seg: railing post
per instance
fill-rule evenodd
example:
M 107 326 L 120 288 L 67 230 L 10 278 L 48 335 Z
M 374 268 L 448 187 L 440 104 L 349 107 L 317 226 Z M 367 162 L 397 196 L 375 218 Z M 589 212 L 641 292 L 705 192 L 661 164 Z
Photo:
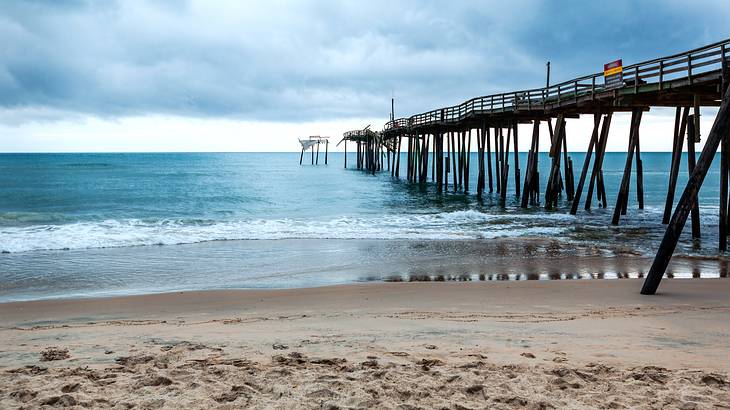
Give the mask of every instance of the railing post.
M 577 105 L 578 102 L 578 80 L 576 80 L 574 84 L 575 101 Z
M 635 66 L 634 83 L 634 94 L 636 94 L 638 93 L 639 75 L 639 65 Z
M 514 102 L 513 100 L 514 111 L 518 111 L 518 95 L 516 91 L 514 94 Z
M 663 90 L 663 81 L 664 71 L 664 62 L 662 59 L 660 62 L 659 82 L 659 89 L 662 90 Z
M 688 77 L 689 83 L 691 86 L 692 82 L 692 58 L 691 54 L 688 54 L 687 58 L 688 68 Z
M 596 75 L 592 76 L 591 94 L 591 99 L 592 101 L 595 100 L 595 91 Z
M 725 87 L 727 84 L 726 74 L 727 70 L 726 53 L 726 45 L 722 43 L 721 50 L 721 60 L 722 78 L 721 93 L 725 91 Z
M 560 106 L 561 100 L 561 87 L 559 84 L 557 88 L 558 92 L 558 106 Z

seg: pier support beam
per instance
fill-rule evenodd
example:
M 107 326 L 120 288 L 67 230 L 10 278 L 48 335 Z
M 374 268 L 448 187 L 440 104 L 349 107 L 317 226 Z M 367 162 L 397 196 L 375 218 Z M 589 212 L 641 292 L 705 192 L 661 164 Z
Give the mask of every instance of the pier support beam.
M 674 212 L 649 272 L 641 290 L 641 294 L 650 295 L 655 294 L 668 265 L 696 197 L 702 185 L 720 144 L 723 139 L 727 139 L 730 132 L 730 91 L 726 91 L 723 98 L 712 128 L 707 138 L 705 145 Z
M 594 187 L 596 185 L 596 189 L 598 200 L 603 202 L 602 206 L 606 209 L 607 203 L 605 193 L 605 187 L 603 186 L 602 169 L 602 165 L 605 154 L 606 147 L 612 116 L 610 112 L 604 117 L 596 149 L 596 156 L 589 183 L 589 185 L 584 208 L 586 211 L 590 210 Z
M 487 169 L 489 185 L 489 192 L 492 193 L 493 191 L 493 180 L 492 167 L 491 144 L 490 127 L 486 125 L 486 121 L 483 132 L 484 133 L 483 137 L 486 142 L 486 149 Z
M 501 129 L 495 127 L 494 132 L 494 154 L 495 170 L 496 188 L 496 192 L 500 194 L 501 188 L 501 174 L 500 151 L 500 142 Z
M 627 205 L 630 180 L 631 167 L 635 150 L 638 143 L 638 133 L 639 127 L 643 113 L 642 109 L 634 109 L 632 113 L 630 133 L 629 140 L 629 144 L 627 152 L 627 157 L 622 180 L 617 198 L 612 220 L 612 225 L 618 225 L 620 217 L 620 215 L 625 214 Z
M 594 114 L 594 125 L 592 133 L 586 153 L 583 166 L 575 194 L 574 195 L 572 206 L 570 212 L 571 215 L 576 215 L 580 200 L 584 184 L 586 179 L 592 156 L 594 150 L 598 152 L 598 141 L 601 116 L 600 114 Z
M 695 114 L 688 116 L 687 132 L 688 154 L 688 174 L 691 175 L 696 165 L 695 145 L 697 141 L 697 124 Z M 699 204 L 697 200 L 696 193 L 691 210 L 691 230 L 693 239 L 700 239 L 701 235 L 700 228 L 700 215 Z
M 517 122 L 514 122 L 513 127 L 513 145 L 515 168 L 514 167 L 515 187 L 515 193 L 516 197 L 520 198 L 520 182 L 521 172 L 519 164 L 518 136 L 518 126 Z
M 507 189 L 507 184 L 509 177 L 509 149 L 511 134 L 512 127 L 508 125 L 507 131 L 506 144 L 503 145 L 503 150 L 501 158 L 502 162 L 502 172 L 501 176 L 502 180 L 502 189 L 500 193 L 500 198 L 503 205 L 506 201 Z M 499 142 L 502 143 L 502 141 Z
M 681 160 L 689 108 L 677 107 L 675 115 L 674 140 L 668 188 L 662 223 L 665 224 L 669 223 L 670 218 L 673 205 L 676 186 Z
M 470 154 L 471 147 L 472 131 L 471 127 L 466 134 L 467 144 L 466 142 L 465 157 L 465 192 L 469 192 L 469 187 L 470 165 L 470 159 L 471 155 Z
M 483 194 L 485 174 L 484 165 L 484 144 L 483 140 L 484 128 L 483 124 L 482 127 L 477 129 L 477 147 L 478 151 L 477 162 L 478 169 L 477 188 L 477 198 L 481 199 Z
M 521 208 L 527 208 L 528 204 L 528 201 L 534 204 L 539 193 L 539 175 L 538 170 L 539 138 L 539 132 L 540 120 L 534 120 L 533 125 L 533 130 L 531 143 L 531 147 L 528 153 L 524 186 L 521 203 Z
M 560 187 L 560 156 L 562 144 L 562 140 L 564 136 L 565 120 L 563 114 L 559 114 L 557 118 L 556 127 L 552 137 L 550 153 L 552 160 L 552 164 L 546 188 L 545 199 L 545 209 L 551 209 L 557 207 L 558 199 L 561 190 Z

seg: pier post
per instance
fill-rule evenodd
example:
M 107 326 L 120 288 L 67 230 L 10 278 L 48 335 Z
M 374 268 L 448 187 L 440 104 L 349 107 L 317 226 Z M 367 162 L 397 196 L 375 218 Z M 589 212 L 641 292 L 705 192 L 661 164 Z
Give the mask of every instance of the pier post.
M 638 131 L 643 112 L 641 109 L 633 109 L 632 114 L 628 150 L 623 176 L 612 219 L 612 225 L 618 225 L 620 217 L 620 215 L 625 214 L 628 198 L 631 168 L 638 135 Z
M 478 167 L 477 190 L 477 198 L 481 199 L 482 197 L 484 185 L 484 167 L 483 154 L 484 150 L 482 138 L 483 134 L 483 125 L 481 128 L 477 128 L 477 144 L 478 152 L 477 163 Z
M 465 153 L 465 192 L 469 192 L 469 184 L 470 162 L 470 154 L 471 144 L 472 130 L 470 127 L 466 134 L 467 142 Z
M 436 161 L 437 151 L 436 147 L 437 141 L 437 134 L 435 131 L 433 135 L 432 145 L 431 176 L 432 183 L 436 181 L 435 177 L 436 167 Z
M 483 137 L 486 142 L 486 151 L 487 165 L 487 169 L 489 184 L 489 192 L 492 193 L 493 191 L 493 180 L 492 167 L 491 144 L 490 127 L 486 125 L 486 120 L 485 122 L 483 134 Z
M 443 190 L 443 161 L 444 163 L 443 154 L 443 141 L 442 139 L 443 133 L 439 131 L 434 136 L 434 150 L 433 167 L 436 168 L 435 173 L 436 178 L 437 190 L 440 194 Z
M 507 183 L 509 178 L 509 149 L 511 134 L 511 126 L 508 125 L 507 132 L 506 144 L 503 145 L 502 160 L 503 164 L 502 175 L 502 191 L 500 192 L 502 204 L 506 202 L 507 187 Z
M 515 166 L 514 164 L 515 190 L 515 194 L 519 199 L 521 190 L 520 183 L 521 172 L 520 168 L 518 142 L 518 124 L 516 120 L 513 124 L 513 136 L 514 158 Z
M 529 199 L 534 199 L 534 179 L 536 178 L 537 168 L 537 160 L 540 120 L 533 120 L 533 128 L 530 151 L 528 151 L 528 155 L 525 178 L 521 203 L 521 208 L 527 208 Z
M 643 211 L 644 207 L 644 199 L 643 176 L 643 162 L 641 158 L 640 141 L 640 133 L 637 128 L 636 135 L 635 147 L 636 155 L 636 183 L 637 195 L 638 209 Z
M 572 166 L 572 162 L 568 154 L 567 145 L 567 134 L 564 124 L 562 133 L 565 134 L 561 136 L 562 142 L 563 151 L 564 169 L 564 175 L 565 173 L 564 181 L 566 196 L 568 201 L 572 201 L 574 194 L 574 180 Z
M 641 294 L 650 295 L 655 294 L 673 254 L 678 240 L 683 229 L 696 197 L 701 187 L 721 141 L 730 135 L 730 87 L 725 93 L 713 125 L 703 149 L 685 188 L 668 226 L 652 265 L 641 290 Z
M 303 146 L 301 152 L 300 156 L 300 160 L 299 164 L 302 165 L 303 156 L 304 152 L 304 148 Z
M 610 112 L 604 117 L 599 138 L 599 148 L 596 152 L 596 158 L 594 161 L 594 166 L 591 178 L 591 182 L 589 188 L 584 209 L 589 211 L 591 203 L 594 184 L 595 180 L 596 193 L 597 201 L 601 203 L 598 205 L 606 209 L 607 207 L 607 200 L 603 176 L 602 164 L 605 157 L 607 141 L 609 133 L 610 125 L 612 118 L 612 112 Z
M 546 189 L 545 200 L 545 209 L 551 209 L 557 206 L 557 200 L 560 193 L 560 153 L 562 145 L 562 138 L 564 134 L 563 130 L 565 126 L 564 114 L 559 114 L 557 118 L 555 130 L 552 137 L 550 155 L 552 158 L 552 164 Z M 551 128 L 550 121 L 549 123 L 549 128 Z
M 401 149 L 402 139 L 402 135 L 398 135 L 396 142 L 397 146 L 397 152 L 395 170 L 395 178 L 399 178 L 400 165 Z
M 325 165 L 329 164 L 328 163 L 328 150 L 329 140 L 326 140 L 326 144 L 325 159 Z
M 719 226 L 719 251 L 726 251 L 727 249 L 728 199 L 728 151 L 730 139 L 730 136 L 726 135 L 722 138 L 721 147 L 720 193 Z
M 675 115 L 674 140 L 671 164 L 669 182 L 662 223 L 665 224 L 669 223 L 672 209 L 681 160 L 689 108 L 677 107 Z
M 457 170 L 457 165 L 456 150 L 457 150 L 455 141 L 454 132 L 450 132 L 451 144 L 451 156 L 450 160 L 452 164 L 453 176 L 452 174 L 453 182 L 453 187 L 455 193 L 458 189 Z
M 594 125 L 591 137 L 589 143 L 580 177 L 574 196 L 570 214 L 576 215 L 585 181 L 587 175 L 593 152 L 595 149 L 597 152 L 598 144 L 598 139 L 601 117 L 600 113 L 596 113 L 594 116 Z
M 456 134 L 456 155 L 459 162 L 456 168 L 459 175 L 459 189 L 463 189 L 464 185 L 464 131 L 458 131 Z
M 695 120 L 696 118 L 694 114 L 688 116 L 687 132 L 688 154 L 688 169 L 689 175 L 691 175 L 696 165 L 695 142 L 696 144 L 696 128 L 697 124 Z M 693 239 L 698 239 L 701 237 L 700 226 L 700 213 L 698 200 L 695 193 L 695 195 L 691 211 L 691 230 Z
M 501 175 L 500 154 L 500 150 L 499 137 L 501 133 L 501 129 L 494 127 L 494 154 L 495 170 L 496 188 L 496 192 L 500 194 L 501 188 Z
M 316 163 L 318 166 L 318 160 L 320 148 L 320 142 L 317 142 L 317 146 L 316 159 Z

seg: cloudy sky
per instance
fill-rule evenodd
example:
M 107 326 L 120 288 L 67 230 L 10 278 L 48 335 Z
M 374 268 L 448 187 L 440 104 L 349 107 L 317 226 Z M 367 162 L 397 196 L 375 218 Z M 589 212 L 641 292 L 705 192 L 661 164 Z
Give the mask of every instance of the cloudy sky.
M 443 106 L 453 105 L 474 96 L 542 86 L 545 80 L 545 62 L 551 60 L 554 83 L 601 70 L 604 63 L 620 57 L 627 64 L 687 50 L 730 37 L 730 1 L 709 1 L 479 1 L 251 1 L 133 1 L 31 0 L 0 2 L 0 152 L 63 151 L 297 151 L 296 137 L 313 134 L 336 135 L 370 124 L 378 130 L 389 117 L 391 94 L 396 98 L 396 116 L 407 116 Z M 655 109 L 642 123 L 643 150 L 669 150 L 674 112 Z M 584 151 L 591 119 L 569 122 L 568 135 L 571 150 Z M 618 117 L 609 149 L 626 149 L 628 118 Z M 708 109 L 703 117 L 703 129 L 710 129 L 713 111 Z

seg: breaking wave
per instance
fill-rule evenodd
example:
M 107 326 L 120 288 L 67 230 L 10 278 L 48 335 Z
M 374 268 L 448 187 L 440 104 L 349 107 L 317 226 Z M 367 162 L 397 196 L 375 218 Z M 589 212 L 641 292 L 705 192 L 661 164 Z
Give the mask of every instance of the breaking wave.
M 136 219 L 91 221 L 60 224 L 39 224 L 17 227 L 0 227 L 0 251 L 6 253 L 26 252 L 36 250 L 58 250 L 157 245 L 169 245 L 228 240 L 324 239 L 403 239 L 436 240 L 482 239 L 501 237 L 540 236 L 552 236 L 560 234 L 570 227 L 567 222 L 572 221 L 572 216 L 559 214 L 489 214 L 471 210 L 425 214 L 390 214 L 368 217 L 354 217 L 344 216 L 326 220 L 278 219 L 259 219 L 220 221 L 193 219 L 174 219 L 148 220 Z

